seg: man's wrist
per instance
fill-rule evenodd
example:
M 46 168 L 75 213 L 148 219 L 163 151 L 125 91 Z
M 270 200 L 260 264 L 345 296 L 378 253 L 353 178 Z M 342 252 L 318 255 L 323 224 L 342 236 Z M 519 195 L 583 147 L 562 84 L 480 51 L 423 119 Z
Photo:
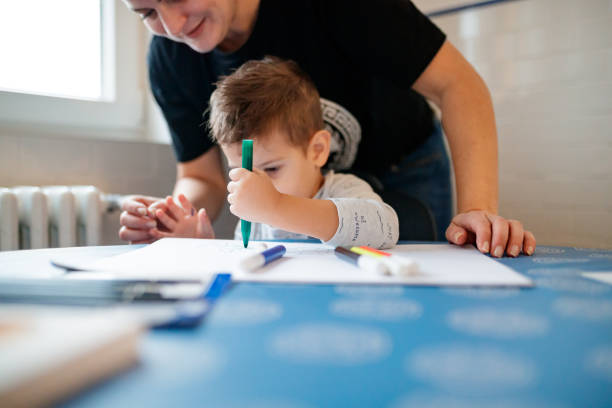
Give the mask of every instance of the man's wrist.
M 465 213 L 472 212 L 483 211 L 488 213 L 497 215 L 498 211 L 496 207 L 487 207 L 481 206 L 483 207 L 471 207 L 464 209 L 461 208 L 457 210 L 457 213 Z

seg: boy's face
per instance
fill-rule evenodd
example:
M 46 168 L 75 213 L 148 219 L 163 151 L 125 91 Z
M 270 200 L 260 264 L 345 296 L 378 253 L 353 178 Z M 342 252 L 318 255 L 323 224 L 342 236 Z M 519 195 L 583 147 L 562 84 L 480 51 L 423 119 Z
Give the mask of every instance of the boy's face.
M 253 166 L 265 172 L 270 178 L 276 189 L 281 193 L 306 198 L 312 198 L 321 186 L 323 179 L 320 168 L 326 163 L 329 152 L 329 133 L 325 131 L 317 132 L 311 139 L 305 152 L 303 147 L 291 144 L 287 135 L 279 131 L 267 132 L 264 137 L 254 137 L 253 150 Z M 241 142 L 220 146 L 228 160 L 229 168 L 241 167 L 242 150 Z

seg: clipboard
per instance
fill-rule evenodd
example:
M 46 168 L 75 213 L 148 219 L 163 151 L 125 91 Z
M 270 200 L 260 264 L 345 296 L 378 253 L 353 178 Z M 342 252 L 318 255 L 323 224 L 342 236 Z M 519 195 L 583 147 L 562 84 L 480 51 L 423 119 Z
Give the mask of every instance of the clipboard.
M 39 304 L 88 307 L 116 307 L 125 308 L 141 315 L 152 328 L 193 326 L 198 325 L 214 303 L 231 284 L 231 275 L 226 273 L 219 273 L 206 285 L 200 280 L 162 280 L 106 279 L 91 278 L 81 279 L 53 278 L 42 279 L 34 278 L 0 278 L 0 303 L 11 304 Z

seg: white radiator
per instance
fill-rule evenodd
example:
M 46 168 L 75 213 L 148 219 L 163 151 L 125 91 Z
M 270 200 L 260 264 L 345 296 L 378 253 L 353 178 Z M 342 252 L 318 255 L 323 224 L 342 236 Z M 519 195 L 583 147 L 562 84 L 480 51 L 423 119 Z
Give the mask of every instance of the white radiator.
M 33 249 L 52 247 L 62 247 L 100 245 L 102 237 L 102 218 L 105 212 L 113 211 L 118 208 L 119 196 L 103 194 L 94 186 L 20 186 L 9 188 L 0 188 L 0 250 Z

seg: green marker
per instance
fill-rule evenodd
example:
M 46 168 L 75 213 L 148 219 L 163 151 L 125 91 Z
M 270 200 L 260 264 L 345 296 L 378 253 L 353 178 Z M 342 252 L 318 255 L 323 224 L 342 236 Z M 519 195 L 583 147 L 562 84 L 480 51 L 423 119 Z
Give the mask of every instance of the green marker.
M 253 150 L 253 140 L 242 140 L 242 167 L 252 172 Z M 251 228 L 251 222 L 245 220 L 241 220 L 241 229 L 244 247 L 247 248 L 250 236 Z

